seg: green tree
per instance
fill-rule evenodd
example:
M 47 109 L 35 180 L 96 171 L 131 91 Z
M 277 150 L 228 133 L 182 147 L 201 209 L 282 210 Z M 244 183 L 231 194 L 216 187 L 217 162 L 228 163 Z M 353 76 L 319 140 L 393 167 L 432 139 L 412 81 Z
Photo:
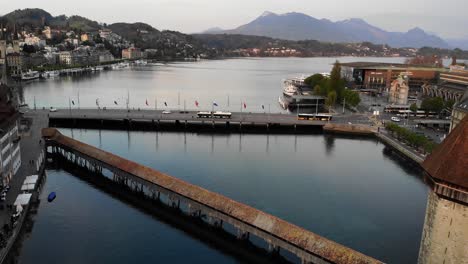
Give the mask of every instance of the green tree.
M 314 88 L 313 92 L 315 96 L 316 95 L 321 95 L 321 86 L 319 85 L 315 85 Z
M 304 83 L 308 85 L 310 87 L 314 87 L 320 83 L 325 77 L 321 74 L 315 74 L 311 76 L 310 76 L 304 80 Z
M 346 104 L 355 107 L 361 102 L 361 100 L 358 92 L 346 89 L 343 92 L 343 97 L 346 101 Z
M 418 107 L 416 103 L 413 103 L 410 107 L 411 112 L 414 114 L 416 114 L 418 110 Z
M 432 98 L 428 98 L 424 99 L 421 105 L 421 109 L 425 110 L 427 112 L 434 112 L 439 113 L 443 110 L 444 106 L 444 102 L 442 98 L 440 97 L 436 97 Z
M 337 93 L 335 91 L 331 91 L 330 93 L 329 91 L 327 98 L 326 103 L 328 107 L 333 107 L 331 106 L 335 105 L 337 98 Z
M 336 61 L 332 69 L 329 80 L 328 85 L 328 93 L 332 91 L 336 91 L 337 99 L 341 99 L 343 95 L 343 93 L 345 86 L 345 82 L 341 77 L 341 66 L 339 62 L 340 61 Z
M 445 102 L 444 107 L 445 108 L 447 108 L 447 110 L 451 111 L 453 108 L 454 103 L 455 105 L 455 101 L 453 100 L 449 100 Z

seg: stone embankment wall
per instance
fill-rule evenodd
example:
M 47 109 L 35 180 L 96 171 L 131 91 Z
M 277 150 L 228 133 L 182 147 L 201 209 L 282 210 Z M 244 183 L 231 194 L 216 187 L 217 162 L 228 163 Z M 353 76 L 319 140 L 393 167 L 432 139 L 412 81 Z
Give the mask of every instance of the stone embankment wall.
M 373 135 L 376 131 L 377 133 L 377 129 L 370 126 L 362 125 L 339 124 L 327 123 L 323 128 L 325 132 L 334 133 L 345 134 L 366 135 Z

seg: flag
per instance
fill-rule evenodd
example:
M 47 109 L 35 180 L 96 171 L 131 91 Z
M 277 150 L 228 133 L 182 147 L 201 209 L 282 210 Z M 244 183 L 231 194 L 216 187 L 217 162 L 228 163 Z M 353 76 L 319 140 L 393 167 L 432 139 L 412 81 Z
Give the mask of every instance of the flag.
M 96 105 L 99 106 L 99 99 L 96 99 Z
M 196 99 L 195 103 L 196 107 L 199 107 L 199 103 Z
M 215 102 L 213 102 L 213 106 L 217 106 L 216 107 L 219 105 Z
M 165 103 L 164 101 L 164 105 L 167 107 L 168 106 L 166 101 Z
M 117 105 L 118 105 L 117 101 L 114 101 L 114 104 Z
M 263 111 L 265 108 L 263 104 L 262 107 Z
M 146 106 L 150 105 L 148 104 L 148 100 L 146 98 Z
M 245 102 L 243 104 L 244 108 L 245 110 L 247 106 Z
M 74 101 L 73 100 L 71 101 L 73 105 L 75 105 Z

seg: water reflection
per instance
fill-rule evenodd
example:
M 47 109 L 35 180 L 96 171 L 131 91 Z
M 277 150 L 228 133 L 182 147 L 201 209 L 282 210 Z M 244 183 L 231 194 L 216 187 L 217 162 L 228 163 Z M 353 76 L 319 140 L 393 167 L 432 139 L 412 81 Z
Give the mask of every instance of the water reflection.
M 333 153 L 333 152 L 335 145 L 335 136 L 329 135 L 325 135 L 324 137 L 325 145 L 325 149 L 327 156 L 331 156 Z

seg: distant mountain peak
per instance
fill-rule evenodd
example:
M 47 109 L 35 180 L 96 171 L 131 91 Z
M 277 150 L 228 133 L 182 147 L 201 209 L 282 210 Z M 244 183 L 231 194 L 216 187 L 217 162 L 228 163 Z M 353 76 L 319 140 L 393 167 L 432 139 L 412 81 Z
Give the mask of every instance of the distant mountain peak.
M 417 27 L 407 32 L 389 32 L 368 23 L 364 20 L 360 18 L 352 18 L 340 21 L 334 22 L 327 19 L 318 19 L 303 13 L 296 12 L 292 12 L 281 14 L 276 14 L 267 10 L 261 16 L 250 22 L 231 30 L 225 30 L 217 33 L 262 36 L 295 41 L 300 40 L 316 40 L 326 42 L 345 42 L 349 43 L 368 42 L 379 44 L 387 44 L 393 47 L 410 47 L 419 48 L 425 46 L 441 48 L 448 48 L 447 42 L 433 34 L 429 34 Z
M 277 14 L 270 11 L 265 11 L 265 13 L 264 11 L 260 17 L 274 16 L 278 15 Z
M 415 27 L 409 30 L 408 31 L 407 33 L 416 34 L 426 34 L 426 32 L 422 29 L 418 27 Z

